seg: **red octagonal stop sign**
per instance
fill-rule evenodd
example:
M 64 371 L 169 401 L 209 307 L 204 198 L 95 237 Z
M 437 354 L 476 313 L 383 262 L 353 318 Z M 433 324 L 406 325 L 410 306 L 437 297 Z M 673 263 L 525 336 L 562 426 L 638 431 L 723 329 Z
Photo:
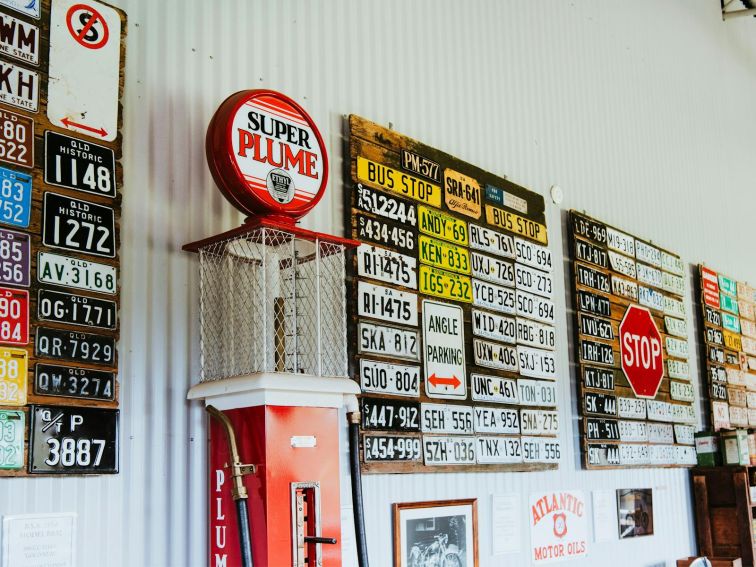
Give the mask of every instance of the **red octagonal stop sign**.
M 637 305 L 630 305 L 625 314 L 619 328 L 621 360 L 622 369 L 637 397 L 648 398 L 655 398 L 663 377 L 662 337 L 648 309 Z

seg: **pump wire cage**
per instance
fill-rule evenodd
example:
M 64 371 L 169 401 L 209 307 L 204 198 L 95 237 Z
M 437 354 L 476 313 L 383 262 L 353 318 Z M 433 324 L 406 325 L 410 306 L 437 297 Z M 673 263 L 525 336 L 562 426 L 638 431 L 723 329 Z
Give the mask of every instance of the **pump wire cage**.
M 328 236 L 273 222 L 258 222 L 187 246 L 186 250 L 198 252 L 200 264 L 201 382 L 211 381 L 257 373 L 299 373 L 317 376 L 347 377 L 345 270 L 345 254 L 352 241 Z

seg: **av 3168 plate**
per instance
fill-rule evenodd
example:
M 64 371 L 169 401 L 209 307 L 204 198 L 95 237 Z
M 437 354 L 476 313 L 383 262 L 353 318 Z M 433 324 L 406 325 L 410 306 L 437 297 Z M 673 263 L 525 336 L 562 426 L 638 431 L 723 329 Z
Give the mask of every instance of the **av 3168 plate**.
M 115 295 L 117 282 L 117 271 L 115 267 L 95 262 L 40 251 L 38 255 L 37 274 L 38 280 L 43 283 Z

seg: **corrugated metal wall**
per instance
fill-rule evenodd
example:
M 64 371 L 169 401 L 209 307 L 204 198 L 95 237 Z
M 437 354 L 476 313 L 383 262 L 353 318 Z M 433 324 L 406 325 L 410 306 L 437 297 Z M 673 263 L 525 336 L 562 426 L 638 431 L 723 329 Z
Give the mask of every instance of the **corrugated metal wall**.
M 0 481 L 0 514 L 76 511 L 79 516 L 79 565 L 86 567 L 184 567 L 204 564 L 204 425 L 202 411 L 183 399 L 198 375 L 197 265 L 180 245 L 237 225 L 241 219 L 214 189 L 205 165 L 203 145 L 206 124 L 223 97 L 238 90 L 263 86 L 281 90 L 301 102 L 321 126 L 334 163 L 330 192 L 306 222 L 309 227 L 341 233 L 342 114 L 359 113 L 545 194 L 557 182 L 565 191 L 564 209 L 575 207 L 681 253 L 687 262 L 709 261 L 734 276 L 756 282 L 754 196 L 756 115 L 748 109 L 756 89 L 756 21 L 721 22 L 717 0 L 412 0 L 213 0 L 117 0 L 129 15 L 125 124 L 125 164 L 121 365 L 122 473 L 115 477 Z M 473 496 L 480 499 L 481 566 L 528 565 L 528 529 L 524 528 L 521 556 L 491 557 L 490 498 L 493 493 L 520 492 L 525 503 L 530 492 L 550 488 L 591 489 L 654 487 L 656 536 L 632 542 L 591 544 L 589 558 L 574 564 L 612 567 L 666 565 L 695 549 L 686 471 L 582 472 L 578 465 L 574 390 L 567 339 L 573 317 L 557 290 L 564 456 L 559 473 L 491 474 L 364 478 L 372 567 L 390 566 L 391 502 Z M 563 211 L 549 203 L 548 218 L 553 252 L 566 255 Z M 567 264 L 556 271 L 566 278 Z

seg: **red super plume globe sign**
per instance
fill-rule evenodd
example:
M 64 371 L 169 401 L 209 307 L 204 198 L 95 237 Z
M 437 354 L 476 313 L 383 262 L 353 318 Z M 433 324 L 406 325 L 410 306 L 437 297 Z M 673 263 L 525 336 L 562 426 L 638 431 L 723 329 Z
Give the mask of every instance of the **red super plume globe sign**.
M 225 100 L 217 110 L 209 125 L 206 138 L 206 154 L 213 178 L 226 199 L 241 211 L 251 216 L 261 216 L 292 223 L 311 210 L 322 197 L 328 178 L 328 158 L 323 140 L 314 122 L 304 109 L 286 95 L 270 90 L 248 90 L 236 93 Z
M 662 338 L 649 310 L 637 305 L 630 305 L 625 313 L 619 328 L 621 359 L 622 369 L 630 384 L 636 396 L 642 398 L 655 398 L 663 378 Z

